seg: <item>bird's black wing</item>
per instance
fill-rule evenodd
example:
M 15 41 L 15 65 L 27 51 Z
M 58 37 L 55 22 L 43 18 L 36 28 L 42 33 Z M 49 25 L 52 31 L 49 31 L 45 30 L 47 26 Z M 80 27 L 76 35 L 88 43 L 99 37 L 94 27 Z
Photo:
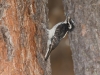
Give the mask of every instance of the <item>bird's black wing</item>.
M 60 41 L 64 36 L 68 30 L 68 25 L 66 24 L 62 24 L 58 26 L 55 31 L 54 35 L 51 39 L 51 50 L 55 49 L 58 45 Z
M 66 24 L 62 24 L 57 27 L 55 32 L 54 36 L 61 40 L 64 36 L 68 30 L 68 23 Z
M 53 50 L 57 47 L 61 39 L 61 37 L 62 39 L 68 30 L 68 25 L 66 24 L 62 24 L 58 26 L 55 31 L 54 35 L 51 39 L 51 44 L 49 46 L 49 51 L 46 58 L 44 59 L 47 60 L 49 56 L 52 51 Z

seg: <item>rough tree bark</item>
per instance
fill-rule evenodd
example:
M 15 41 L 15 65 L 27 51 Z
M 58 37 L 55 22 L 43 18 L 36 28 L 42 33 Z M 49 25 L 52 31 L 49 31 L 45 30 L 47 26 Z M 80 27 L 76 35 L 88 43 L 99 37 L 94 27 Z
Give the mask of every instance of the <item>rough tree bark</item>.
M 47 16 L 46 16 L 48 11 L 47 10 L 46 6 L 47 2 L 47 0 L 0 0 L 0 75 L 51 75 L 50 63 L 49 61 L 45 62 L 44 59 L 44 53 L 46 49 L 46 42 L 47 36 L 46 38 L 46 33 L 45 29 L 42 28 L 46 25 L 47 25 Z
M 75 28 L 73 32 L 69 34 L 70 44 L 72 52 L 73 61 L 74 63 L 74 67 L 75 75 L 100 75 L 100 0 L 63 0 L 64 4 L 65 10 L 66 13 L 70 13 L 69 14 L 75 22 Z M 67 10 L 68 8 L 68 12 Z

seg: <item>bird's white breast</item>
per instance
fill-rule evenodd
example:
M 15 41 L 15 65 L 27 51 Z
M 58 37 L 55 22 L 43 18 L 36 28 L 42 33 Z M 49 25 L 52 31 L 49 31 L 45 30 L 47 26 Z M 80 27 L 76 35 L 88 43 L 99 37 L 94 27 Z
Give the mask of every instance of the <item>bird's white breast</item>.
M 62 22 L 61 22 L 57 24 L 53 27 L 53 28 L 49 30 L 49 36 L 48 36 L 50 40 L 54 35 L 56 30 L 56 28 L 60 25 L 61 25 Z

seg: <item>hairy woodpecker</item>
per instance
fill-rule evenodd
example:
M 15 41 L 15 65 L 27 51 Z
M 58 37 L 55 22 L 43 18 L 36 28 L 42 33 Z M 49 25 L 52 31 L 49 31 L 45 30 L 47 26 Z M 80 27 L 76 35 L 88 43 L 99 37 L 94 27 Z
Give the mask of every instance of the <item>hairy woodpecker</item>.
M 69 17 L 63 22 L 58 23 L 51 29 L 46 31 L 48 31 L 48 36 L 47 47 L 47 51 L 45 55 L 45 60 L 47 60 L 52 50 L 54 50 L 58 45 L 61 39 L 65 37 L 68 32 L 73 30 L 74 28 L 74 24 L 73 20 Z

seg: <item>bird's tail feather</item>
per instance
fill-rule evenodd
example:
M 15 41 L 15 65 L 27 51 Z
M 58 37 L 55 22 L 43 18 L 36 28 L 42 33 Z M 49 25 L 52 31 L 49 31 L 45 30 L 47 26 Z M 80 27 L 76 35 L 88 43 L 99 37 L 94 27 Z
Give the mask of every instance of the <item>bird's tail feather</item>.
M 45 58 L 45 60 L 46 62 L 52 50 L 49 48 L 46 53 Z M 50 47 L 51 47 L 51 46 L 50 45 Z

